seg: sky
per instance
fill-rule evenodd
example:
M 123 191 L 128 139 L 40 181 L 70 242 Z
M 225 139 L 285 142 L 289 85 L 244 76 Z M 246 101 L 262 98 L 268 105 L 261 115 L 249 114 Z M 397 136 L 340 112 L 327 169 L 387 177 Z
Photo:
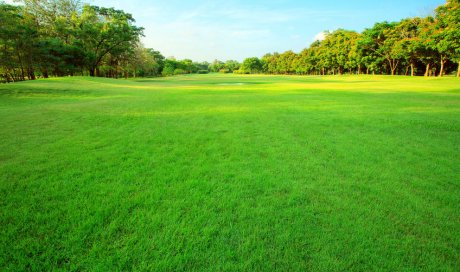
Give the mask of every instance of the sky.
M 190 59 L 197 61 L 227 60 L 232 59 L 240 61 L 247 57 L 260 57 L 269 52 L 283 52 L 289 50 L 297 52 L 308 46 L 326 30 L 330 31 L 342 28 L 350 30 L 361 31 L 377 22 L 385 21 L 395 21 L 408 17 L 431 15 L 434 9 L 446 0 L 326 0 L 224 0 L 82 0 L 93 5 L 117 8 L 132 14 L 136 20 L 136 24 L 145 28 L 143 42 L 146 47 L 158 50 L 167 57 L 174 57 L 178 59 Z

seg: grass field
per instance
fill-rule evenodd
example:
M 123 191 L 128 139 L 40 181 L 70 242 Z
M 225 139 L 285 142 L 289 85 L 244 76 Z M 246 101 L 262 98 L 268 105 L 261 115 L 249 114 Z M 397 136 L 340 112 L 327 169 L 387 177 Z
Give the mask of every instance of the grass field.
M 155 79 L 117 80 L 93 78 L 62 78 L 0 85 L 0 271 L 90 270 L 99 271 L 276 271 L 458 271 L 460 264 L 460 80 L 453 78 L 434 79 L 399 77 L 321 77 L 197 75 Z

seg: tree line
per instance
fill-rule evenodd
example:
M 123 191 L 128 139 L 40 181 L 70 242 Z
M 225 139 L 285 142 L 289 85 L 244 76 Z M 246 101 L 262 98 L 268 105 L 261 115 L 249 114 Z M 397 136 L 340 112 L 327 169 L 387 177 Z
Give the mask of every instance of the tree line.
M 299 74 L 303 75 L 354 74 L 372 74 L 441 76 L 455 72 L 460 76 L 460 9 L 459 0 L 448 0 L 445 4 L 438 7 L 435 11 L 435 16 L 409 18 L 396 22 L 384 22 L 376 23 L 373 27 L 365 29 L 362 33 L 343 29 L 325 33 L 325 39 L 321 41 L 316 41 L 309 47 L 297 54 L 292 51 L 281 53 L 270 53 L 260 58 L 249 58 L 244 61 L 237 73 Z
M 135 20 L 132 15 L 120 10 L 83 4 L 78 0 L 23 0 L 19 6 L 0 3 L 0 57 L 0 76 L 6 81 L 16 81 L 41 77 L 73 75 L 77 74 L 84 75 L 117 77 L 123 73 L 127 77 L 132 66 L 136 64 L 134 60 L 139 46 L 139 39 L 143 34 L 143 28 L 134 25 Z M 146 50 L 145 54 L 151 53 Z
M 173 57 L 165 58 L 159 51 L 149 48 L 144 48 L 140 41 L 144 29 L 135 25 L 135 20 L 132 15 L 121 10 L 90 5 L 77 0 L 16 0 L 22 5 L 10 5 L 0 2 L 0 72 L 0 81 L 11 82 L 42 77 L 76 75 L 85 75 L 117 78 L 159 76 L 212 72 L 248 74 L 253 73 L 314 75 L 355 74 L 373 74 L 441 76 L 456 71 L 460 77 L 460 9 L 459 0 L 449 0 L 435 10 L 434 16 L 409 18 L 396 22 L 380 22 L 360 33 L 343 29 L 325 33 L 325 39 L 314 43 L 300 52 L 269 53 L 261 58 L 254 57 L 245 59 L 242 63 L 234 60 L 197 63 L 189 59 L 177 60 Z

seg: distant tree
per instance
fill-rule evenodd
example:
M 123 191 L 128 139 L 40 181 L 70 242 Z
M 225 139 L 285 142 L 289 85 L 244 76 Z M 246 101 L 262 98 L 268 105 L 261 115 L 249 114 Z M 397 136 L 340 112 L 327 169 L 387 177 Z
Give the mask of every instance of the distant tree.
M 251 57 L 253 58 L 248 58 L 244 60 L 240 69 L 241 71 L 242 69 L 243 73 L 251 73 L 249 74 L 261 73 L 263 70 L 263 65 L 262 61 L 259 58 L 255 57 Z
M 195 62 L 194 64 L 197 69 L 199 73 L 205 73 L 209 72 L 210 63 L 209 65 L 209 63 L 205 61 L 206 62 Z
M 125 77 L 131 76 L 135 77 L 137 76 L 146 77 L 151 76 L 155 76 L 159 75 L 160 65 L 155 58 L 157 52 L 150 48 L 145 48 L 140 42 L 134 50 L 132 54 L 127 54 L 127 58 L 124 59 L 124 63 L 123 68 L 125 75 Z
M 219 60 L 214 60 L 209 66 L 210 71 L 213 72 L 218 72 L 222 69 L 225 68 L 225 63 Z
M 239 69 L 241 64 L 237 61 L 233 60 L 229 60 L 225 62 L 225 66 L 224 67 L 229 71 L 227 72 L 232 72 Z
M 163 76 L 167 76 L 174 75 L 174 71 L 176 70 L 177 66 L 177 61 L 170 59 L 166 59 L 164 65 L 164 67 L 162 73 Z
M 324 50 L 326 59 L 329 67 L 327 68 L 331 68 L 339 74 L 343 74 L 345 68 L 350 70 L 356 67 L 355 62 L 350 61 L 350 53 L 356 45 L 359 35 L 357 32 L 340 29 L 328 34 L 327 32 L 325 41 L 321 44 L 325 46 Z
M 287 51 L 283 53 L 282 53 L 277 60 L 276 71 L 277 73 L 282 74 L 289 74 L 294 72 L 294 68 L 293 64 L 296 57 L 296 54 L 292 51 Z
M 275 52 L 273 54 L 269 53 L 262 57 L 264 68 L 263 66 L 263 71 L 270 74 L 277 74 L 278 72 L 278 63 L 280 55 L 279 53 Z

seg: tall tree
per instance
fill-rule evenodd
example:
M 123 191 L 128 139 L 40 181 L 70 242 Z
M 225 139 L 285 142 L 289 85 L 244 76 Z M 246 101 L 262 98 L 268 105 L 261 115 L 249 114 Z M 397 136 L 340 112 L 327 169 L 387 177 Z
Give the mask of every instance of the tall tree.
M 440 58 L 440 64 L 441 66 L 439 76 L 443 76 L 445 64 L 449 59 L 458 61 L 458 67 L 457 76 L 460 76 L 460 5 L 458 0 L 448 0 L 445 5 L 442 5 L 436 9 L 436 21 L 433 25 L 435 28 L 433 35 Z
M 390 68 L 391 75 L 395 75 L 396 70 L 401 61 L 403 54 L 403 48 L 400 43 L 400 37 L 396 29 L 397 23 L 382 22 L 374 25 L 374 27 L 367 29 L 363 32 L 362 37 L 360 44 L 365 50 L 377 55 L 385 59 L 388 64 L 389 70 Z
M 99 65 L 108 54 L 116 55 L 120 55 L 135 47 L 138 42 L 140 37 L 143 33 L 143 28 L 132 25 L 135 21 L 131 14 L 126 13 L 120 10 L 116 10 L 112 8 L 106 8 L 86 5 L 83 9 L 80 26 L 81 31 L 80 36 L 83 41 L 83 45 L 87 54 L 86 61 L 89 72 L 91 76 L 97 75 Z
M 395 30 L 400 37 L 399 44 L 401 46 L 402 52 L 403 57 L 409 66 L 411 72 L 411 76 L 415 76 L 415 66 L 422 52 L 423 45 L 420 36 L 420 30 L 422 23 L 422 19 L 417 17 L 402 20 L 396 27 Z

